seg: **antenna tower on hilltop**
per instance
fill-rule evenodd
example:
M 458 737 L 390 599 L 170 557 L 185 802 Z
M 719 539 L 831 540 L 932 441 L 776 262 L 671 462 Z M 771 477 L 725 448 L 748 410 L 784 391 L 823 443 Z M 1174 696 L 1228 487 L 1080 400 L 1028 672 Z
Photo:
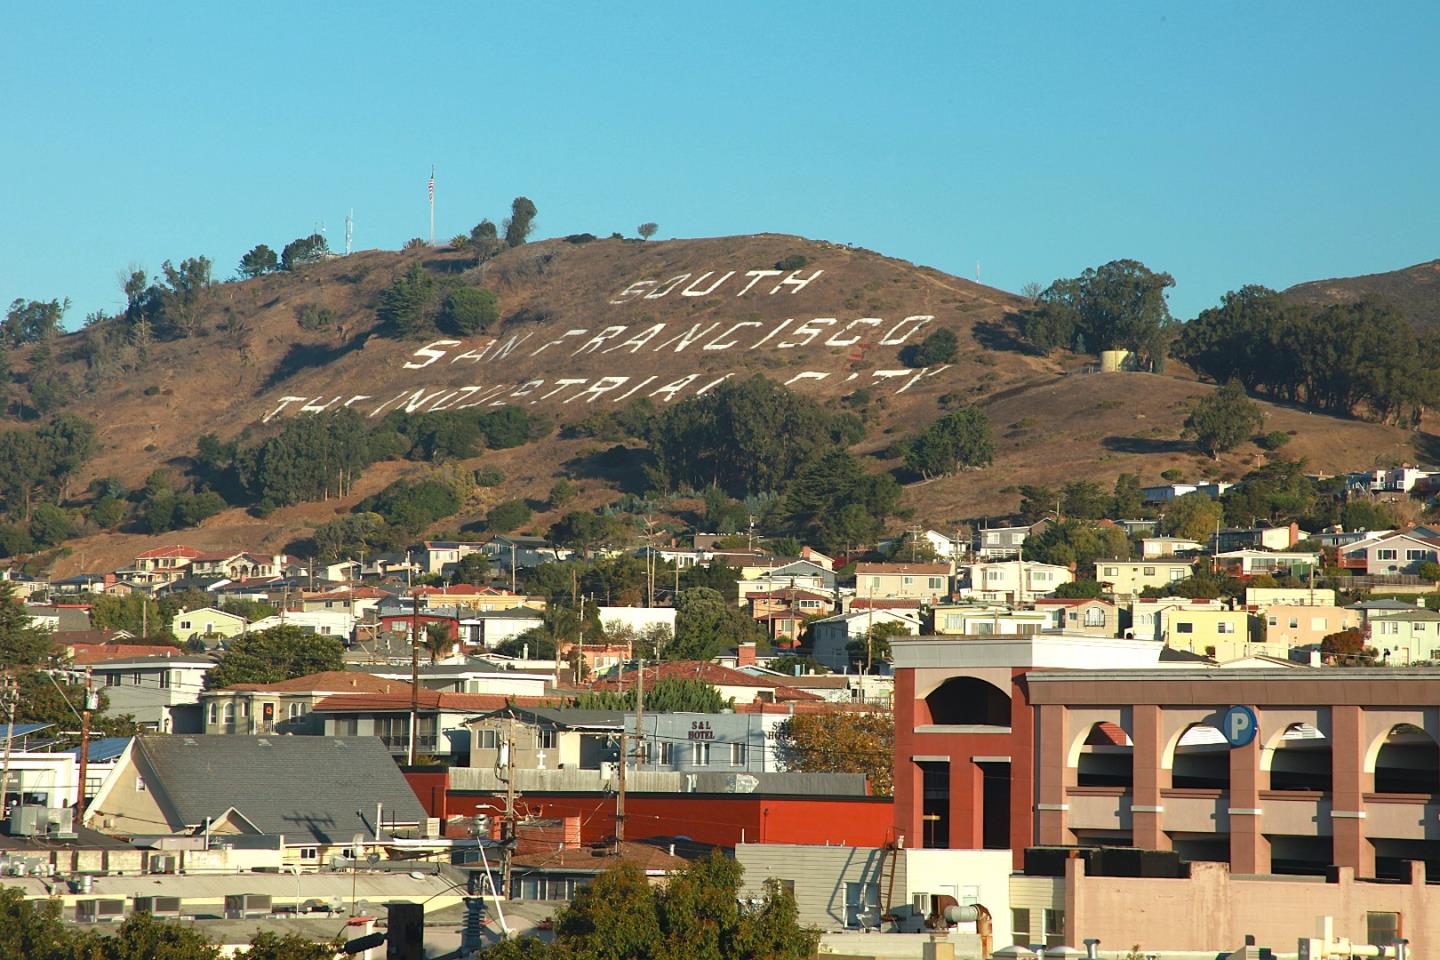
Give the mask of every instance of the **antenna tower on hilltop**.
M 435 244 L 435 168 L 432 164 L 432 170 L 428 184 L 428 190 L 430 221 L 429 241 L 432 248 Z
M 353 218 L 353 207 L 345 219 L 345 253 L 347 257 L 352 251 L 353 228 L 354 223 Z

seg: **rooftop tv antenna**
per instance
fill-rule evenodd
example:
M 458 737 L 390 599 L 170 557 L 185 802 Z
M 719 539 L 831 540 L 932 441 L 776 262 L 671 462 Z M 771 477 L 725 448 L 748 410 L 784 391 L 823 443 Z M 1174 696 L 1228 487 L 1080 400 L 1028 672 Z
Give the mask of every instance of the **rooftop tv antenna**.
M 345 224 L 345 253 L 347 257 L 352 251 L 353 228 L 354 223 L 353 216 L 353 207 L 346 217 Z

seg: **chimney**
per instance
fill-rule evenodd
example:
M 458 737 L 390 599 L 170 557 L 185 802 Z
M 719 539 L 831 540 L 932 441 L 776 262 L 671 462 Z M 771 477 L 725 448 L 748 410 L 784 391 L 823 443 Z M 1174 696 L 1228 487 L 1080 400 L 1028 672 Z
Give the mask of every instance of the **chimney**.
M 756 656 L 757 644 L 754 642 L 743 642 L 738 645 L 737 652 L 737 666 L 755 665 L 756 661 Z

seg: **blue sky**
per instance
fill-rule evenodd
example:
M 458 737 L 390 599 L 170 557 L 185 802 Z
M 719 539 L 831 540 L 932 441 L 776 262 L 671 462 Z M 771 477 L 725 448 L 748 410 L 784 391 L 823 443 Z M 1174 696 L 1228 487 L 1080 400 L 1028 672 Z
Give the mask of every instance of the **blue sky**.
M 448 238 L 487 216 L 499 220 L 517 193 L 537 202 L 539 235 L 625 230 L 654 219 L 661 238 L 775 231 L 853 243 L 960 274 L 1013 290 L 1124 256 L 1176 275 L 1173 312 L 1186 319 L 1231 288 L 1390 270 L 1440 256 L 1439 4 L 1324 2 L 878 4 L 837 2 L 720 4 L 64 3 L 9 5 L 0 24 L 0 299 L 70 297 L 72 327 L 89 311 L 119 306 L 118 271 L 205 253 L 224 277 L 255 242 L 278 248 L 323 221 L 336 248 L 353 207 L 356 248 L 393 247 L 428 231 L 424 181 L 438 167 L 437 235 Z

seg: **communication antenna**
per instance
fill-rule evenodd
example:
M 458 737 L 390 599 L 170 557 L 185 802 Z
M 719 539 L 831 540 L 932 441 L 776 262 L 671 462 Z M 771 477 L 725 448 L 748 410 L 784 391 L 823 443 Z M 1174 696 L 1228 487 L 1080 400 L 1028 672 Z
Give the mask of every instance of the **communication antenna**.
M 977 284 L 981 282 L 981 264 L 979 259 L 977 259 L 976 264 L 975 272 L 976 280 Z
M 430 244 L 433 248 L 435 244 L 435 168 L 432 164 L 432 170 L 428 184 L 429 214 L 430 212 Z
M 347 257 L 351 252 L 352 247 L 353 229 L 354 222 L 353 217 L 353 207 L 345 219 L 345 253 Z

